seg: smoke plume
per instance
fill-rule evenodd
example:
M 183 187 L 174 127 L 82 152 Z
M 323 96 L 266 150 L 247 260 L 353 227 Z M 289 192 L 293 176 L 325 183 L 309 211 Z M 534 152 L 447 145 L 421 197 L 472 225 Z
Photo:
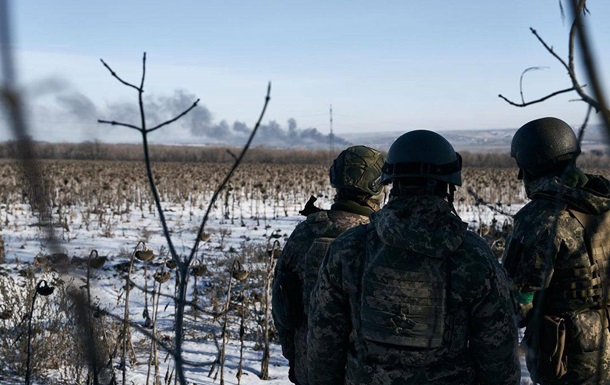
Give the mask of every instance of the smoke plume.
M 96 104 L 89 98 L 66 82 L 60 82 L 63 87 L 57 87 L 53 95 L 54 108 L 48 105 L 40 105 L 37 112 L 44 111 L 46 124 L 58 123 L 57 130 L 65 130 L 65 140 L 69 141 L 73 138 L 65 127 L 69 119 L 77 128 L 96 127 L 98 119 L 125 123 L 140 127 L 141 123 L 139 108 L 136 102 L 114 101 L 102 106 Z M 229 122 L 225 120 L 218 121 L 206 106 L 200 102 L 194 109 L 177 121 L 151 134 L 151 141 L 167 143 L 219 144 L 240 146 L 244 144 L 254 127 L 240 121 Z M 285 147 L 322 148 L 328 146 L 331 141 L 330 135 L 324 134 L 312 127 L 300 128 L 294 118 L 289 118 L 285 125 L 273 120 L 268 121 L 261 125 L 254 140 L 254 144 L 272 147 Z M 172 95 L 145 95 L 144 100 L 146 127 L 150 128 L 174 118 L 189 108 L 197 98 L 194 94 L 181 90 L 176 90 Z M 101 140 L 119 140 L 126 137 L 116 130 L 128 130 L 127 128 L 114 126 L 98 130 Z M 335 145 L 341 146 L 351 144 L 343 139 L 335 136 L 331 139 Z M 51 118 L 52 110 L 57 116 Z

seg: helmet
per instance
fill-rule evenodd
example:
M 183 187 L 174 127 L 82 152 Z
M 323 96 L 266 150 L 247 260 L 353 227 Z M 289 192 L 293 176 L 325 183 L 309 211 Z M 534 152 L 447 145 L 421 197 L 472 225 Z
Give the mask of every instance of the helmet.
M 575 159 L 581 151 L 579 143 L 572 128 L 568 124 L 561 120 L 553 117 L 547 117 L 535 120 L 527 123 L 517 130 L 513 137 L 511 145 L 511 157 L 515 158 L 517 164 L 520 169 L 534 176 L 541 176 L 567 161 Z
M 389 184 L 394 178 L 412 177 L 427 178 L 446 182 L 453 185 L 461 186 L 461 170 L 462 162 L 461 157 L 444 137 L 434 132 L 426 130 L 416 130 L 405 133 L 395 140 L 389 150 L 387 159 L 382 170 L 382 184 Z
M 342 151 L 333 162 L 329 172 L 330 180 L 332 187 L 339 189 L 346 189 L 369 195 L 377 195 L 382 191 L 383 187 L 381 183 L 381 169 L 384 163 L 384 156 L 378 151 L 366 146 L 359 145 L 350 147 Z

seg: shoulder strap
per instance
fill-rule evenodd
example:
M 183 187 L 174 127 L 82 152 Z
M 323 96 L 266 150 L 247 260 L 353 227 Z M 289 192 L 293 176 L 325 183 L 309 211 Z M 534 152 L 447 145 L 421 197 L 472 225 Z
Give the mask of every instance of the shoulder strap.
M 595 230 L 591 228 L 595 225 L 595 223 L 596 215 L 587 214 L 576 210 L 572 208 L 568 207 L 567 209 L 574 218 L 578 220 L 578 221 L 585 230 L 588 231 Z

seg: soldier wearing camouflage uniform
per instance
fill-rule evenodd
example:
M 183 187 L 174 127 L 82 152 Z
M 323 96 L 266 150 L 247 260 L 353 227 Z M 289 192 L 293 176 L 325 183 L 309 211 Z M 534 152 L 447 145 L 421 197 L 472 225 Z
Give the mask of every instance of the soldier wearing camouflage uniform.
M 307 385 L 307 317 L 310 292 L 317 279 L 319 266 L 332 240 L 351 227 L 368 222 L 369 215 L 378 209 L 383 197 L 383 187 L 381 183 L 381 168 L 384 163 L 383 155 L 378 151 L 365 146 L 352 146 L 341 152 L 330 167 L 330 181 L 332 186 L 337 189 L 337 194 L 330 210 L 318 210 L 311 200 L 301 213 L 307 215 L 307 219 L 298 225 L 289 238 L 277 263 L 273 288 L 273 303 L 272 312 L 284 355 L 290 363 L 289 377 L 292 382 L 301 385 Z
M 578 141 L 571 127 L 561 120 L 554 118 L 542 118 L 527 123 L 517 131 L 512 140 L 511 153 L 520 169 L 519 178 L 523 180 L 527 195 L 531 200 L 516 215 L 512 234 L 508 238 L 503 263 L 514 283 L 516 299 L 522 326 L 527 326 L 524 343 L 527 349 L 526 360 L 532 379 L 542 384 L 610 384 L 610 350 L 608 283 L 610 268 L 610 182 L 602 176 L 585 174 L 574 163 L 581 150 Z
M 348 230 L 334 241 L 320 268 L 320 276 L 311 297 L 308 342 L 309 384 L 389 385 L 408 384 L 519 384 L 520 369 L 517 357 L 517 334 L 507 277 L 490 249 L 480 237 L 468 229 L 455 212 L 452 203 L 455 186 L 461 185 L 461 158 L 443 137 L 431 131 L 417 130 L 402 135 L 391 146 L 382 175 L 382 182 L 393 184 L 389 202 L 378 212 L 371 215 L 370 223 Z

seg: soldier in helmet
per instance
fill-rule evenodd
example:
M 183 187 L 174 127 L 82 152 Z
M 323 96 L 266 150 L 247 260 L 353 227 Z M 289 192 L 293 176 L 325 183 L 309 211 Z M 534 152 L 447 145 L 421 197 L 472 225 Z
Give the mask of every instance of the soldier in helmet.
M 301 213 L 307 215 L 307 219 L 298 225 L 286 243 L 276 266 L 272 299 L 273 303 L 272 312 L 284 355 L 290 363 L 289 378 L 294 384 L 307 385 L 307 317 L 310 292 L 317 279 L 319 266 L 331 242 L 342 233 L 352 227 L 368 222 L 369 215 L 378 210 L 384 197 L 381 181 L 381 169 L 384 163 L 384 157 L 379 151 L 365 146 L 352 146 L 341 152 L 330 167 L 330 182 L 337 192 L 334 202 L 329 210 L 321 210 L 313 207 L 313 197 Z
M 517 333 L 507 277 L 497 259 L 482 238 L 470 231 L 457 215 L 452 204 L 455 187 L 461 185 L 461 158 L 441 135 L 425 130 L 415 130 L 401 136 L 391 145 L 382 174 L 382 183 L 392 183 L 389 201 L 381 210 L 371 215 L 370 223 L 350 229 L 336 239 L 322 263 L 317 283 L 311 295 L 308 342 L 308 371 L 310 384 L 386 385 L 393 384 L 519 384 L 520 368 L 517 355 Z
M 521 326 L 527 326 L 524 341 L 527 349 L 526 362 L 533 380 L 542 384 L 610 384 L 610 333 L 608 329 L 609 302 L 608 293 L 610 266 L 610 182 L 602 176 L 586 174 L 576 166 L 575 161 L 581 150 L 573 129 L 559 118 L 547 117 L 529 122 L 520 128 L 512 138 L 511 153 L 519 168 L 519 179 L 523 180 L 527 195 L 531 200 L 516 214 L 512 233 L 508 238 L 503 263 L 513 282 Z

